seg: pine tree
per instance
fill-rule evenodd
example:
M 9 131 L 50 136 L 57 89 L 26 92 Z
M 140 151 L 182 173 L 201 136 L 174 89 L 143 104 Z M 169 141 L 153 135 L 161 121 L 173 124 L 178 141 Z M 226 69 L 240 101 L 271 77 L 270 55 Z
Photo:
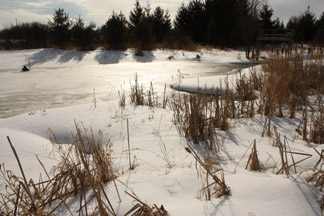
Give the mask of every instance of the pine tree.
M 85 29 L 85 27 L 84 20 L 83 20 L 80 15 L 79 17 L 75 23 L 73 25 L 71 29 L 71 36 L 73 41 L 77 46 L 81 46 L 81 45 L 83 42 L 82 35 Z
M 71 20 L 66 12 L 63 11 L 65 10 L 60 8 L 57 10 L 55 10 L 55 12 L 53 16 L 52 21 L 50 20 L 48 23 L 52 33 L 53 39 L 53 43 L 60 46 L 61 49 L 63 49 L 66 42 L 70 41 L 69 40 L 70 35 L 69 34 L 69 30 L 72 24 Z
M 131 28 L 135 28 L 145 16 L 144 8 L 141 6 L 138 0 L 136 0 L 135 4 L 135 8 L 130 12 L 130 16 L 129 17 Z
M 183 2 L 177 12 L 174 22 L 174 24 L 175 28 L 181 31 L 183 31 L 185 32 L 189 30 L 188 26 L 190 22 L 190 15 L 188 10 L 184 3 Z
M 241 0 L 205 0 L 205 11 L 206 17 L 205 19 L 208 26 L 206 26 L 206 39 L 208 39 L 208 35 L 210 30 L 211 18 L 213 18 L 215 23 L 216 28 L 216 32 L 214 36 L 215 44 L 224 47 L 230 47 L 237 46 L 238 44 L 242 45 L 243 37 L 241 30 L 244 30 L 243 26 L 244 22 L 248 15 L 248 11 L 247 7 L 243 7 L 245 3 Z
M 152 16 L 150 13 L 150 8 L 149 4 L 146 8 L 143 8 L 140 4 L 138 0 L 136 0 L 135 4 L 135 8 L 131 12 L 129 17 L 130 23 L 130 29 L 133 41 L 136 42 L 137 49 L 139 54 L 143 48 L 146 49 L 150 48 L 150 46 L 153 41 L 153 23 L 152 25 L 153 20 Z
M 215 23 L 214 17 L 210 17 L 212 18 L 210 19 L 207 31 L 207 37 L 206 39 L 208 44 L 213 45 L 217 45 L 217 38 L 218 36 L 217 27 Z
M 264 4 L 266 5 L 263 5 L 261 12 L 260 10 L 261 27 L 261 28 L 266 29 L 273 29 L 274 27 L 274 21 L 272 19 L 273 14 L 273 10 L 268 4 Z
M 286 26 L 287 29 L 292 30 L 295 32 L 297 31 L 298 19 L 296 16 L 292 16 L 292 18 L 291 16 Z
M 316 21 L 315 14 L 310 11 L 310 7 L 308 5 L 308 8 L 303 15 L 301 15 L 298 19 L 297 30 L 296 34 L 296 38 L 298 42 L 306 42 L 304 43 L 310 42 L 314 39 L 316 31 L 315 24 Z
M 285 28 L 284 23 L 283 25 L 283 21 L 279 21 L 281 20 L 277 17 L 273 22 L 273 28 L 275 29 L 284 30 Z
M 314 39 L 316 43 L 321 44 L 323 45 L 324 43 L 324 12 L 323 12 L 320 18 L 316 23 L 316 32 L 315 39 Z
M 182 4 L 177 13 L 174 23 L 176 29 L 181 31 L 185 34 L 189 35 L 194 41 L 199 42 L 203 42 L 205 41 L 205 37 L 204 37 L 208 23 L 206 25 L 205 16 L 205 4 L 200 0 L 191 0 L 188 5 L 187 7 L 183 4 Z
M 32 22 L 28 31 L 29 39 L 28 37 L 27 41 L 30 41 L 26 43 L 30 43 L 33 49 L 34 48 L 43 48 L 47 47 L 48 40 L 49 38 L 49 30 L 47 25 L 39 23 L 40 22 Z
M 245 47 L 246 58 L 250 58 L 251 49 L 252 45 L 256 43 L 256 39 L 258 34 L 259 34 L 260 28 L 259 12 L 260 2 L 259 0 L 238 0 L 236 6 L 236 18 L 238 27 L 239 37 L 241 41 L 240 44 L 245 46 L 243 47 Z
M 85 29 L 82 36 L 83 40 L 82 44 L 81 49 L 86 50 L 93 49 L 94 47 L 94 42 L 97 40 L 98 36 L 98 31 L 96 29 L 96 24 L 94 22 L 90 22 L 90 23 Z
M 142 19 L 135 28 L 133 34 L 134 32 L 134 36 L 137 43 L 137 47 L 140 52 L 143 49 L 149 49 L 151 44 L 153 41 L 153 32 L 152 25 L 149 19 Z
M 95 32 L 96 24 L 93 22 L 92 22 L 87 26 L 85 26 L 84 20 L 83 20 L 80 15 L 79 17 L 75 23 L 73 25 L 70 31 L 71 35 L 71 38 L 73 42 L 79 49 L 84 50 L 92 49 L 93 47 L 93 43 L 96 38 L 96 30 Z
M 171 22 L 169 13 L 164 11 L 161 7 L 156 7 L 152 16 L 153 32 L 154 37 L 156 42 L 160 42 L 164 39 L 171 29 Z
M 104 27 L 104 37 L 107 43 L 113 48 L 122 48 L 123 44 L 127 41 L 128 32 L 127 25 L 127 21 L 125 17 L 121 11 L 120 14 L 115 14 L 117 13 L 113 12 L 112 16 L 109 18 Z

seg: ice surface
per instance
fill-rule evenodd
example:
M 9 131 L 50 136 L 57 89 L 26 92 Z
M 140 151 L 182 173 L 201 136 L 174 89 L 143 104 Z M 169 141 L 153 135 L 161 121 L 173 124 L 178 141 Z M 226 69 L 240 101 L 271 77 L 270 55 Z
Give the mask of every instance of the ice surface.
M 71 105 L 89 103 L 95 99 L 98 101 L 104 101 L 116 99 L 116 92 L 121 89 L 129 91 L 130 82 L 134 82 L 134 75 L 138 75 L 140 83 L 147 87 L 151 81 L 156 91 L 164 88 L 164 84 L 171 85 L 180 81 L 178 76 L 183 76 L 182 81 L 189 80 L 195 80 L 189 83 L 195 83 L 199 78 L 222 74 L 232 73 L 238 70 L 247 61 L 238 60 L 234 52 L 229 57 L 224 56 L 217 58 L 218 52 L 210 53 L 207 52 L 198 60 L 195 52 L 165 51 L 155 51 L 153 52 L 145 51 L 145 57 L 138 57 L 134 55 L 133 50 L 121 51 L 114 51 L 98 50 L 90 52 L 72 51 L 66 51 L 50 49 L 41 49 L 41 50 L 19 51 L 4 51 L 0 52 L 0 118 L 7 117 L 27 112 L 31 112 L 36 110 L 67 106 Z M 30 63 L 32 70 L 28 72 L 20 72 L 22 65 Z M 171 61 L 167 58 L 171 55 L 176 57 Z

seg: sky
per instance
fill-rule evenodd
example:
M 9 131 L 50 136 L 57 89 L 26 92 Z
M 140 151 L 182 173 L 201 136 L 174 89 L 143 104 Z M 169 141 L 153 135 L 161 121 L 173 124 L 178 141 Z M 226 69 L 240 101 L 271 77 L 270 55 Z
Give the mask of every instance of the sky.
M 86 22 L 87 25 L 90 21 L 94 21 L 97 25 L 99 27 L 103 25 L 111 15 L 113 11 L 117 12 L 122 11 L 127 18 L 130 12 L 134 7 L 135 0 L 54 0 L 0 0 L 0 29 L 8 27 L 17 23 L 37 21 L 46 24 L 53 16 L 55 10 L 62 8 L 73 18 L 78 18 L 80 15 Z M 279 17 L 285 24 L 291 16 L 297 16 L 301 14 L 306 10 L 308 5 L 318 18 L 324 11 L 324 0 L 260 0 L 266 2 L 268 2 L 274 11 L 274 18 Z M 173 19 L 182 3 L 188 4 L 191 0 L 139 0 L 142 6 L 147 6 L 149 2 L 150 7 L 154 9 L 155 7 L 160 6 L 165 10 L 168 10 L 171 15 L 172 20 Z

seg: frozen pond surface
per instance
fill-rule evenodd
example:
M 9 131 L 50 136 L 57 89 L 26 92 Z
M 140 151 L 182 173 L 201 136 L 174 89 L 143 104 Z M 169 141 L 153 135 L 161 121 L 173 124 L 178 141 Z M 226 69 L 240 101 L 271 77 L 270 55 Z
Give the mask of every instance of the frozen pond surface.
M 240 63 L 216 62 L 209 59 L 205 61 L 198 61 L 192 53 L 193 58 L 176 61 L 163 60 L 151 61 L 144 63 L 140 61 L 128 61 L 115 64 L 115 59 L 104 61 L 104 57 L 98 60 L 100 62 L 95 64 L 91 61 L 80 64 L 76 62 L 66 64 L 78 54 L 69 52 L 69 56 L 65 53 L 65 60 L 67 55 L 69 61 L 53 64 L 54 58 L 47 49 L 33 55 L 33 58 L 22 57 L 23 50 L 12 57 L 14 61 L 20 57 L 26 62 L 26 59 L 32 60 L 32 70 L 28 72 L 19 72 L 19 68 L 10 68 L 0 67 L 0 118 L 3 118 L 19 114 L 38 110 L 72 105 L 86 103 L 91 103 L 95 99 L 98 101 L 106 101 L 118 98 L 118 91 L 122 89 L 128 94 L 131 82 L 134 82 L 134 75 L 138 75 L 139 82 L 146 87 L 152 81 L 155 91 L 162 91 L 166 82 L 167 86 L 178 82 L 180 76 L 184 79 L 211 76 L 218 74 L 223 74 L 232 73 L 243 67 Z M 35 59 L 41 59 L 38 53 L 42 53 L 42 57 L 47 60 L 43 62 L 35 62 Z M 156 56 L 160 57 L 157 53 Z

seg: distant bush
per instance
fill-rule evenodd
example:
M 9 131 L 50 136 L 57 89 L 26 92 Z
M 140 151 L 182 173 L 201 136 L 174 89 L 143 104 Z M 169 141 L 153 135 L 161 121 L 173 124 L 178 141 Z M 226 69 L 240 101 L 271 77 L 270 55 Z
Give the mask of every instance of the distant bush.
M 23 23 L 15 25 L 3 30 L 1 33 L 0 38 L 2 39 L 1 43 L 3 48 L 6 49 L 19 49 L 42 48 L 46 48 L 48 45 L 49 37 L 50 35 L 48 26 L 37 22 L 34 22 L 30 23 Z

